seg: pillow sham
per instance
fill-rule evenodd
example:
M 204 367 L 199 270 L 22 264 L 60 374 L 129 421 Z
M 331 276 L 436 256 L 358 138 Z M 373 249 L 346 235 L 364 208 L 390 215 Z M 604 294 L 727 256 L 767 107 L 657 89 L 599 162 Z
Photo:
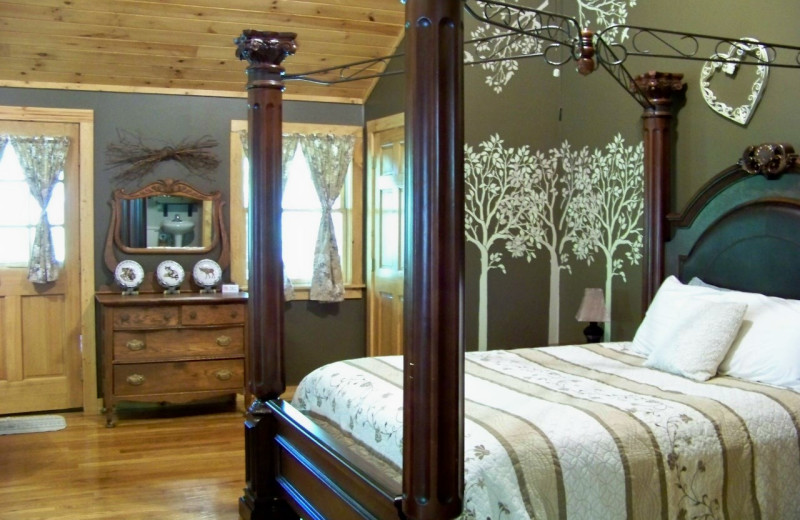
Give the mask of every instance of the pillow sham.
M 680 307 L 675 318 L 677 322 L 670 334 L 655 342 L 655 347 L 643 365 L 686 377 L 696 381 L 705 381 L 716 375 L 719 366 L 732 344 L 738 332 L 747 307 L 745 303 L 727 302 L 714 302 L 687 296 L 682 296 L 674 299 L 672 303 L 680 303 Z
M 710 289 L 685 285 L 673 276 L 669 276 L 661 285 L 649 307 L 632 341 L 631 349 L 644 356 L 648 357 L 659 344 L 681 327 L 682 308 L 689 299 L 697 298 L 707 301 L 722 301 L 718 293 Z
M 747 308 L 740 331 L 719 369 L 720 374 L 747 380 L 785 387 L 800 391 L 800 301 L 716 287 L 695 278 L 688 283 L 692 290 L 707 291 L 711 298 L 717 298 L 723 301 L 745 303 Z

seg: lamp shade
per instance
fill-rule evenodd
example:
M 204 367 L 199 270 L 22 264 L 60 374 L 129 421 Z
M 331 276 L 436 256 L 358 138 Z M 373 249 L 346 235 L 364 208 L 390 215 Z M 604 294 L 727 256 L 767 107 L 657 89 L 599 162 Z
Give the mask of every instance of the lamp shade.
M 575 319 L 580 322 L 608 322 L 609 318 L 605 304 L 603 291 L 599 288 L 586 288 L 578 311 Z

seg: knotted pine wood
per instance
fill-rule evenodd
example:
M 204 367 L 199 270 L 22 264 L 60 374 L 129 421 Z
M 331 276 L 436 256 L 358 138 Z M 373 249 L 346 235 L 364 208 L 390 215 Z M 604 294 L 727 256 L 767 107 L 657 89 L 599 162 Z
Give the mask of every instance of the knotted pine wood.
M 221 411 L 217 406 L 208 414 L 198 414 L 198 407 L 155 408 L 153 413 L 141 412 L 128 415 L 114 428 L 106 428 L 103 415 L 85 416 L 79 412 L 65 414 L 67 429 L 55 432 L 0 436 L 0 517 L 6 520 L 69 519 L 168 519 L 173 520 L 238 519 L 238 500 L 244 486 L 244 447 L 242 406 L 240 402 L 236 410 L 229 404 Z

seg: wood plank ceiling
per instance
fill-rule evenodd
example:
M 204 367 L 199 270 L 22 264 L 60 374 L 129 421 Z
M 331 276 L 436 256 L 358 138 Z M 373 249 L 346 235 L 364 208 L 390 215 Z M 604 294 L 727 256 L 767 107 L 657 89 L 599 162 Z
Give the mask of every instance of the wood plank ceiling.
M 289 75 L 393 54 L 403 35 L 404 6 L 397 0 L 0 0 L 0 86 L 244 97 L 246 63 L 236 59 L 234 40 L 245 29 L 297 32 L 298 53 L 283 62 Z M 375 79 L 324 86 L 301 81 L 288 82 L 285 99 L 362 103 L 374 86 Z

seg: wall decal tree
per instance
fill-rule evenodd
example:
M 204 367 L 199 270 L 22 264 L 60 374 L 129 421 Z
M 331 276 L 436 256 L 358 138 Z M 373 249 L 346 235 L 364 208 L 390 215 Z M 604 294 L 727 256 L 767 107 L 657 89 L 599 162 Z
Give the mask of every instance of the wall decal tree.
M 519 69 L 519 60 L 500 60 L 504 58 L 544 52 L 547 44 L 536 38 L 522 37 L 517 34 L 499 36 L 508 32 L 487 23 L 480 23 L 469 32 L 470 39 L 494 38 L 474 45 L 474 53 L 465 49 L 465 61 L 498 60 L 479 63 L 480 68 L 488 72 L 484 82 L 496 93 L 500 94 Z M 597 32 L 612 25 L 627 23 L 628 7 L 635 7 L 638 0 L 576 0 L 578 12 L 578 20 L 581 27 L 592 29 Z M 519 17 L 519 25 L 528 29 L 539 29 L 539 23 L 531 14 L 521 13 Z M 628 37 L 627 30 L 619 31 L 615 29 L 605 33 L 604 37 L 608 43 L 624 41 Z M 538 6 L 525 5 L 536 10 L 546 10 L 549 6 L 549 0 L 542 0 Z M 520 4 L 519 0 L 505 0 L 508 5 Z
M 471 39 L 493 38 L 475 45 L 474 54 L 465 49 L 465 58 L 467 62 L 491 59 L 498 60 L 481 63 L 480 67 L 488 72 L 485 82 L 494 92 L 499 94 L 512 78 L 519 68 L 518 60 L 507 60 L 508 57 L 542 52 L 543 42 L 539 39 L 523 37 L 519 35 L 499 36 L 509 31 L 486 23 L 482 23 L 469 33 Z M 519 20 L 521 27 L 538 28 L 538 21 L 531 15 L 521 14 Z M 543 10 L 547 8 L 550 0 L 543 0 L 536 9 Z M 509 0 L 510 3 L 519 3 L 518 0 Z
M 637 0 L 576 0 L 578 8 L 578 17 L 581 27 L 591 29 L 596 32 L 616 24 L 626 24 L 628 13 L 628 6 L 633 7 L 637 5 Z M 610 40 L 606 43 L 617 42 L 621 42 L 627 39 L 628 33 L 627 28 L 620 32 L 616 29 L 610 30 L 604 34 L 604 40 Z
M 561 166 L 566 170 L 585 171 L 587 185 L 591 187 L 579 203 L 582 214 L 596 227 L 585 242 L 575 242 L 573 249 L 576 256 L 585 258 L 591 264 L 593 252 L 600 251 L 606 263 L 605 289 L 606 307 L 610 316 L 612 312 L 613 281 L 616 276 L 626 282 L 625 261 L 620 255 L 623 251 L 629 265 L 638 265 L 642 257 L 642 232 L 641 220 L 643 213 L 643 170 L 644 150 L 641 142 L 634 146 L 625 146 L 625 141 L 618 133 L 611 142 L 605 146 L 606 154 L 596 149 L 591 156 L 589 169 L 583 168 L 574 157 Z M 611 323 L 603 331 L 607 342 L 611 336 Z
M 549 259 L 548 343 L 557 344 L 559 340 L 561 271 L 572 272 L 572 258 L 591 264 L 598 252 L 606 262 L 605 292 L 607 308 L 611 311 L 613 281 L 616 276 L 626 282 L 625 261 L 619 256 L 623 251 L 629 265 L 637 265 L 641 259 L 642 233 L 640 222 L 643 209 L 643 145 L 627 146 L 619 133 L 604 149 L 590 151 L 587 146 L 574 150 L 568 141 L 547 152 L 531 151 L 529 147 L 506 147 L 498 134 L 478 145 L 479 152 L 467 144 L 465 151 L 466 240 L 478 248 L 481 260 L 481 271 L 479 280 L 478 345 L 480 350 L 488 349 L 488 273 L 495 268 L 506 273 L 502 251 L 493 250 L 499 242 L 513 258 L 524 258 L 530 263 L 541 252 L 547 252 Z
M 519 215 L 524 224 L 522 232 L 506 244 L 513 257 L 525 256 L 530 263 L 534 250 L 545 250 L 549 255 L 548 344 L 558 344 L 560 331 L 560 291 L 562 270 L 573 271 L 570 262 L 570 250 L 581 260 L 589 261 L 596 234 L 586 203 L 591 186 L 586 180 L 590 166 L 588 149 L 572 152 L 570 144 L 565 140 L 560 147 L 549 150 L 547 155 L 537 151 L 534 155 L 544 167 L 534 169 L 522 185 L 521 199 L 524 205 L 541 208 L 534 212 L 525 210 Z
M 465 231 L 467 242 L 475 245 L 480 252 L 481 266 L 479 282 L 478 350 L 487 350 L 488 303 L 488 275 L 491 270 L 498 269 L 505 274 L 502 251 L 492 251 L 496 244 L 511 241 L 525 232 L 535 232 L 524 227 L 524 214 L 528 212 L 538 214 L 544 207 L 540 200 L 530 202 L 523 199 L 525 193 L 521 188 L 537 165 L 528 147 L 506 148 L 497 133 L 479 144 L 479 151 L 475 151 L 472 146 L 465 146 Z M 534 257 L 532 251 L 527 259 Z

